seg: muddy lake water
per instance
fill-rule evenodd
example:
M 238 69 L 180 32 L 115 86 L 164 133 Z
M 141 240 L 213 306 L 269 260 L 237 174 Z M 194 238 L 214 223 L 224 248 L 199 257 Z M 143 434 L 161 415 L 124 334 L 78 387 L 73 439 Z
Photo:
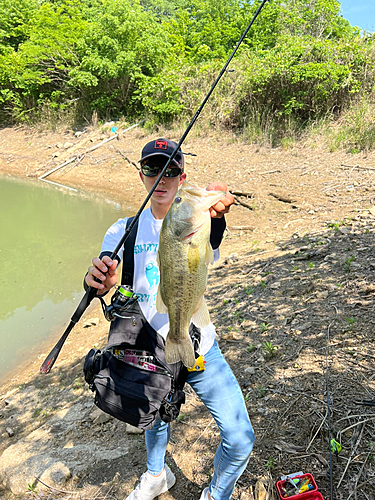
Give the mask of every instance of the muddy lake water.
M 46 345 L 44 353 L 50 350 L 65 329 L 83 294 L 83 278 L 93 257 L 99 254 L 102 239 L 108 227 L 118 219 L 127 216 L 117 203 L 90 195 L 57 188 L 39 181 L 22 181 L 0 176 L 0 383 L 21 365 L 36 357 L 42 344 Z

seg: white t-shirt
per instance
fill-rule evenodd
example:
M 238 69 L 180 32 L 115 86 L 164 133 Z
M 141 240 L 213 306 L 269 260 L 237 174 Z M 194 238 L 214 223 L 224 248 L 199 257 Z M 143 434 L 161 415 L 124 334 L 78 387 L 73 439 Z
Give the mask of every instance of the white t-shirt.
M 134 249 L 134 272 L 133 287 L 134 291 L 138 296 L 138 302 L 145 317 L 149 324 L 165 339 L 169 331 L 169 323 L 168 314 L 161 314 L 156 311 L 156 297 L 160 279 L 160 275 L 156 260 L 159 242 L 159 236 L 163 220 L 154 218 L 150 208 L 143 211 L 139 219 L 138 229 Z M 102 252 L 112 252 L 124 234 L 126 227 L 127 218 L 120 219 L 109 228 L 104 238 L 102 246 Z M 201 330 L 200 354 L 205 354 L 212 346 L 215 339 L 216 333 L 214 325 L 210 321 L 209 325 Z M 214 249 L 214 256 L 215 262 L 219 257 L 219 249 Z M 123 248 L 118 253 L 120 259 L 123 260 Z

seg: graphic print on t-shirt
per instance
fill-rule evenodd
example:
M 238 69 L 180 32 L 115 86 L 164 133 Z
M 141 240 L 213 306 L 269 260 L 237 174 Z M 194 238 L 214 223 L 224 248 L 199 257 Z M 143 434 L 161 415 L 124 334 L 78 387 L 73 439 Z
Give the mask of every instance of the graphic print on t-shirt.
M 159 274 L 159 270 L 158 268 L 153 261 L 150 261 L 147 265 L 145 271 L 146 278 L 148 282 L 150 290 L 155 286 L 157 286 L 159 283 L 160 278 Z

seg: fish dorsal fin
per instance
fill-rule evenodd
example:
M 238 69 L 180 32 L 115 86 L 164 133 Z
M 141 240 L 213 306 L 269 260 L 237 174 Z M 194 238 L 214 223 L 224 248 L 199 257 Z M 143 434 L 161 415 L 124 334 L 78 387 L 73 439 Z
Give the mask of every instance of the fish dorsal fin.
M 159 284 L 157 292 L 156 301 L 156 308 L 159 314 L 169 313 L 167 307 L 164 302 L 161 295 L 161 289 L 160 284 Z
M 206 249 L 205 260 L 207 265 L 209 264 L 213 264 L 214 262 L 214 255 L 212 247 L 210 242 L 208 241 L 206 245 Z
M 199 328 L 203 328 L 209 325 L 210 321 L 209 311 L 208 310 L 204 297 L 202 296 L 201 300 L 197 309 L 194 313 L 192 317 L 192 320 L 195 325 Z

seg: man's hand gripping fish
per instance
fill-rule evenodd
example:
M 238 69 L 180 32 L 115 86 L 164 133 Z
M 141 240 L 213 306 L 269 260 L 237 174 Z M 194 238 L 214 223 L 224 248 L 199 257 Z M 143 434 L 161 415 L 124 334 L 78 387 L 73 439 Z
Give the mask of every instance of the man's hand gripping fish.
M 160 282 L 157 295 L 156 306 L 159 313 L 168 313 L 170 327 L 165 346 L 165 358 L 168 363 L 175 363 L 181 360 L 186 367 L 193 367 L 195 363 L 195 358 L 193 345 L 189 335 L 189 326 L 191 319 L 197 327 L 202 328 L 208 326 L 210 319 L 206 303 L 203 296 L 207 282 L 207 266 L 214 261 L 213 252 L 210 242 L 211 219 L 209 209 L 224 197 L 226 193 L 222 191 L 209 191 L 184 182 L 178 192 L 163 222 L 159 239 L 158 262 L 160 273 Z

